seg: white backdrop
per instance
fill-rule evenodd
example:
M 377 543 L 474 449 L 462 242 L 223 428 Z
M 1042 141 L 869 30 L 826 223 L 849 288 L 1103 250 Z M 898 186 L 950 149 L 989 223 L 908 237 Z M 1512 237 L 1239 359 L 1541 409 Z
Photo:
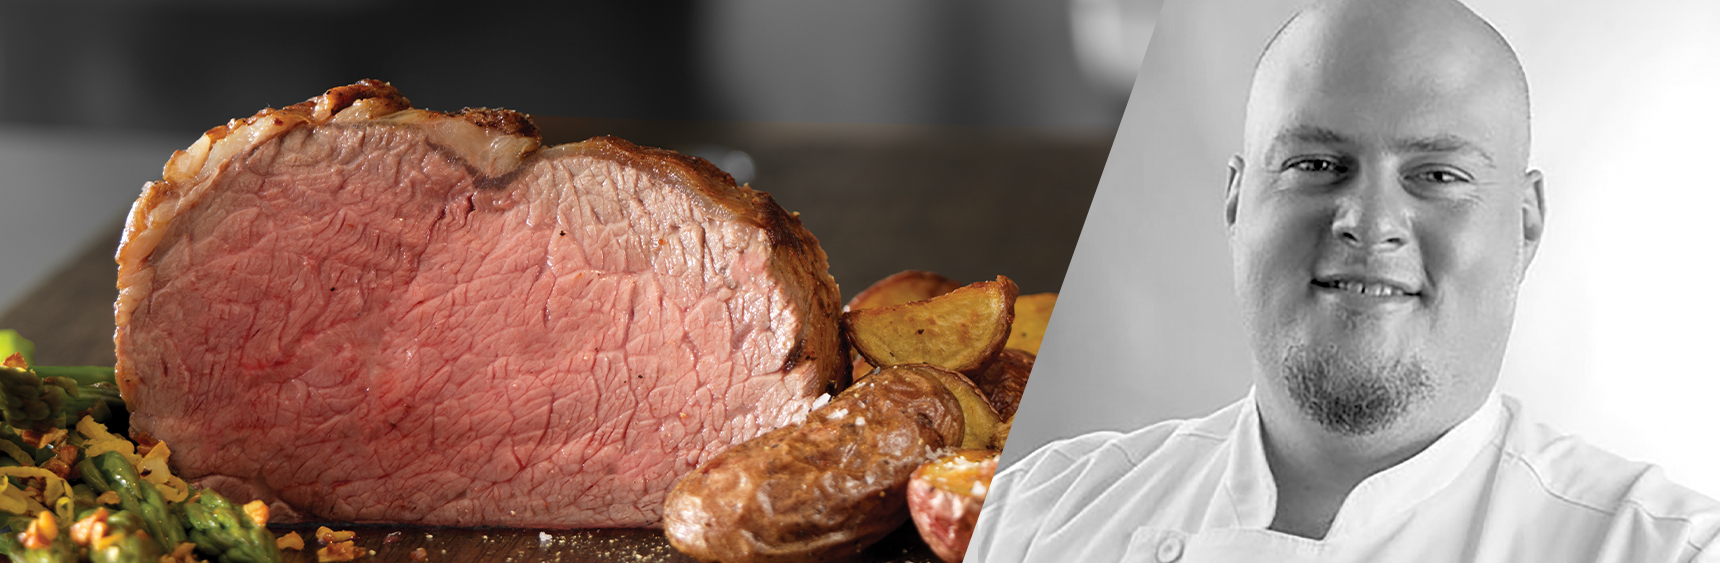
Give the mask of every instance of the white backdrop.
M 1548 211 L 1546 236 L 1522 290 L 1500 390 L 1521 398 L 1530 416 L 1626 457 L 1661 464 L 1675 480 L 1720 498 L 1720 302 L 1704 287 L 1720 275 L 1720 2 L 1705 0 L 1598 1 L 1474 0 L 1467 4 L 1501 31 L 1517 50 L 1529 77 L 1533 109 L 1532 165 L 1545 171 Z M 1222 212 L 1226 157 L 1239 149 L 1243 105 L 1252 64 L 1266 40 L 1302 0 L 1169 0 L 1164 7 L 1094 201 L 1005 458 L 1007 464 L 1047 441 L 1098 429 L 1132 429 L 1155 421 L 1203 415 L 1242 396 L 1250 382 L 1248 355 L 1234 296 Z

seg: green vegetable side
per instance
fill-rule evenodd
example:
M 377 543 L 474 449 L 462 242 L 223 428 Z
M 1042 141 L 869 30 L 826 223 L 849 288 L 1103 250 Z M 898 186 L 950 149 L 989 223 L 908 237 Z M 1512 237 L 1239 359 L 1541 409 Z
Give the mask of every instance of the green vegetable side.
M 267 508 L 259 502 L 239 507 L 213 491 L 189 487 L 167 469 L 168 447 L 157 443 L 140 454 L 137 445 L 122 437 L 125 414 L 111 367 L 33 365 L 34 344 L 11 330 L 0 330 L 0 521 L 7 525 L 0 537 L 0 552 L 16 562 L 154 562 L 176 554 L 175 561 L 190 561 L 188 549 L 201 559 L 221 563 L 262 563 L 283 561 L 274 535 L 266 529 Z

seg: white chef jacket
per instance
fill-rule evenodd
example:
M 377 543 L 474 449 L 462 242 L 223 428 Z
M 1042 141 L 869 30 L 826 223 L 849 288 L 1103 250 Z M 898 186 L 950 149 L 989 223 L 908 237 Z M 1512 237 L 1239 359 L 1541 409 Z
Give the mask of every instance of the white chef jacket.
M 1720 562 L 1720 503 L 1667 480 L 1655 466 L 1628 461 L 1520 418 L 1516 400 L 1494 394 L 1481 409 L 1412 458 L 1363 480 L 1346 498 L 1324 540 L 1313 540 L 1267 530 L 1276 509 L 1276 488 L 1264 455 L 1253 392 L 1248 397 L 1201 420 L 1162 422 L 1128 434 L 1101 432 L 1049 444 L 995 476 L 965 562 L 1313 562 Z

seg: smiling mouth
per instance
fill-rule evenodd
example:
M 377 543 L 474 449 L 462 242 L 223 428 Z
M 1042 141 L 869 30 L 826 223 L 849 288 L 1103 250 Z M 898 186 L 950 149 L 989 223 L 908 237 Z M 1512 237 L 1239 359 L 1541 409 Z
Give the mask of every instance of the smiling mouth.
M 1373 297 L 1408 297 L 1420 296 L 1419 292 L 1413 291 L 1394 283 L 1382 281 L 1354 279 L 1317 279 L 1312 282 L 1318 287 Z

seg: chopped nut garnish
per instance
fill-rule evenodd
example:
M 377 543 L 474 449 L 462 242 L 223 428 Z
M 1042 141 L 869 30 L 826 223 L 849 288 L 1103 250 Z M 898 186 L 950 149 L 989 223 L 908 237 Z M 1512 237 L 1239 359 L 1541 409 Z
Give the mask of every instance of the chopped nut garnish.
M 170 554 L 163 555 L 158 559 L 158 563 L 203 563 L 192 555 L 196 545 L 190 542 L 183 542 L 178 544 Z
M 351 561 L 364 553 L 350 541 L 341 541 L 322 548 L 317 551 L 318 562 Z
M 72 466 L 62 461 L 57 456 L 44 462 L 41 467 L 51 472 L 61 479 L 71 479 L 70 474 L 73 468 Z
M 39 549 L 48 547 L 57 536 L 58 530 L 52 513 L 48 511 L 42 511 L 35 520 L 31 521 L 25 532 L 20 535 L 20 541 L 26 548 Z
M 345 541 L 353 539 L 357 534 L 352 531 L 334 531 L 325 526 L 320 526 L 316 532 L 317 539 L 320 544 L 327 545 L 332 543 Z
M 401 532 L 395 531 L 387 534 L 382 542 L 385 544 L 391 544 L 400 541 L 401 537 Z
M 160 442 L 147 433 L 134 429 L 131 430 L 131 437 L 136 446 L 136 453 L 140 456 L 146 456 L 153 447 Z
M 413 561 L 426 561 L 428 557 L 427 551 L 421 547 L 414 550 L 410 553 L 410 556 Z
M 31 430 L 20 430 L 20 437 L 24 439 L 26 443 L 38 449 L 44 448 L 51 444 L 61 441 L 67 436 L 67 430 L 63 428 L 56 428 L 45 433 L 41 433 Z
M 242 506 L 243 511 L 258 527 L 265 527 L 269 519 L 269 510 L 266 504 L 260 500 L 254 500 Z
M 72 464 L 76 463 L 78 455 L 78 449 L 74 447 L 60 447 L 55 449 L 55 456 L 43 463 L 42 467 L 52 472 L 57 476 L 63 479 L 71 479 L 75 468 Z
M 304 542 L 301 536 L 296 532 L 290 532 L 277 538 L 276 543 L 278 549 L 285 549 L 304 550 Z
M 87 546 L 97 539 L 107 535 L 107 522 L 109 514 L 105 507 L 98 507 L 94 512 L 73 524 L 70 530 L 72 541 L 78 545 Z
M 96 497 L 97 502 L 108 505 L 117 505 L 121 503 L 121 501 L 116 491 L 108 491 L 101 494 Z

